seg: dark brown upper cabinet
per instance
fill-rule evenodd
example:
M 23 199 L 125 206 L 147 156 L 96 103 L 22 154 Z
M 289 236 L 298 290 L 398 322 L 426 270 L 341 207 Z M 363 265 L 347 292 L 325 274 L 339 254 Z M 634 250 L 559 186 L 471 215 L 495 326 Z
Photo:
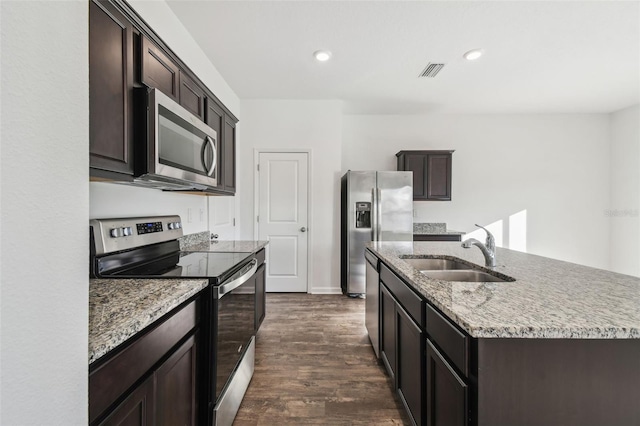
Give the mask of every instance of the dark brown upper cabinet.
M 146 37 L 142 36 L 142 45 L 141 78 L 142 83 L 149 87 L 156 88 L 180 103 L 179 95 L 180 83 L 180 73 L 179 66 L 161 49 Z
M 453 150 L 423 150 L 419 151 L 401 151 L 396 154 L 397 158 L 397 171 L 413 171 L 413 179 L 414 201 L 423 201 L 427 200 L 442 201 L 451 201 L 452 156 Z
M 126 176 L 132 176 L 134 172 L 133 158 L 134 120 L 132 121 L 134 72 L 133 44 L 134 30 L 133 26 L 114 6 L 107 2 L 94 0 L 89 3 L 89 74 L 90 164 L 92 177 L 109 177 L 117 180 L 120 173 L 121 179 L 126 180 Z
M 224 190 L 230 192 L 235 193 L 236 185 L 236 176 L 235 172 L 236 156 L 236 121 L 225 114 L 223 138 L 223 149 L 224 163 L 223 168 L 224 178 L 223 180 Z
M 172 98 L 215 130 L 217 134 L 217 191 L 222 195 L 235 194 L 236 127 L 237 119 L 189 68 L 157 35 L 127 3 L 119 0 L 90 0 L 89 31 L 90 155 L 90 176 L 95 180 L 134 181 L 136 156 L 142 155 L 146 141 L 146 120 L 144 90 L 138 90 L 145 87 L 156 88 Z
M 217 150 L 217 162 L 216 166 L 217 168 L 216 175 L 218 188 L 224 189 L 224 175 L 223 168 L 224 164 L 223 141 L 224 117 L 224 112 L 221 107 L 210 98 L 206 98 L 206 124 L 214 130 L 216 131 L 217 137 L 217 141 L 216 146 Z
M 205 91 L 188 77 L 184 72 L 180 71 L 180 79 L 179 102 L 184 108 L 204 121 L 205 121 Z

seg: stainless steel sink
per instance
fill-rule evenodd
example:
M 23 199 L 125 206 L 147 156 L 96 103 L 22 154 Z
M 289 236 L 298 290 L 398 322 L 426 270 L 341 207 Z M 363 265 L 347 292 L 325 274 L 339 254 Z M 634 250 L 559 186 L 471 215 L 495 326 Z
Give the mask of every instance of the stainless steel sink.
M 475 268 L 472 265 L 447 259 L 429 258 L 403 258 L 403 260 L 415 268 L 421 271 L 444 270 L 466 270 Z
M 430 278 L 446 281 L 469 282 L 504 282 L 515 281 L 515 279 L 503 279 L 493 275 L 477 270 L 466 269 L 468 270 L 426 270 L 421 273 Z

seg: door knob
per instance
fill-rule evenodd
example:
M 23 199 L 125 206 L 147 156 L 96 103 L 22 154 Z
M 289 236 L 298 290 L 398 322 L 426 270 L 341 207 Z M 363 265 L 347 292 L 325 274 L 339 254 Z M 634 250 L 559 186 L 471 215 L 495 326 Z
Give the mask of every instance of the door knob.
M 306 227 L 303 227 L 299 230 L 302 232 L 306 232 Z

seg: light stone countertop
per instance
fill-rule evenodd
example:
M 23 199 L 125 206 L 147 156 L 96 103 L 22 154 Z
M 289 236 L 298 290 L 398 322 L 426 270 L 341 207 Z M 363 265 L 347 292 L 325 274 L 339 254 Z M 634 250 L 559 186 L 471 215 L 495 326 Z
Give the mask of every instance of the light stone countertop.
M 94 362 L 179 305 L 201 291 L 208 286 L 208 280 L 198 279 L 90 279 L 89 291 L 89 364 Z
M 496 282 L 482 283 L 441 281 L 429 278 L 402 260 L 399 256 L 458 258 L 472 263 L 487 271 L 484 267 L 484 257 L 478 248 L 464 249 L 459 242 L 372 242 L 367 245 L 388 266 L 428 300 L 473 337 L 482 338 L 574 338 L 597 339 L 640 339 L 640 278 L 510 250 L 498 248 L 496 256 L 497 262 L 496 272 L 515 278 L 516 282 Z
M 192 251 L 226 252 L 231 252 L 254 253 L 265 247 L 269 241 L 235 240 L 214 240 L 212 241 L 208 241 L 184 247 L 182 250 L 187 252 Z
M 447 230 L 446 223 L 413 223 L 413 235 L 440 235 L 444 234 L 457 235 L 463 235 L 466 233 L 461 231 Z

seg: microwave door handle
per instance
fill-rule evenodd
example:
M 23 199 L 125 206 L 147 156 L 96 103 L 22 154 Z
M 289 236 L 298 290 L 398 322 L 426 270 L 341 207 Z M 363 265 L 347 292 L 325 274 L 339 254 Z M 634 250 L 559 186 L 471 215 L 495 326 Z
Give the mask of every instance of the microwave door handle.
M 215 142 L 211 137 L 207 136 L 206 139 L 210 145 L 213 153 L 213 157 L 210 171 L 208 172 L 208 176 L 212 176 L 215 170 L 217 162 L 217 153 L 216 146 Z
M 211 176 L 214 172 L 217 159 L 217 155 L 216 151 L 215 146 L 210 136 L 206 136 L 202 147 L 201 154 L 201 158 L 202 164 L 207 176 Z M 206 159 L 207 146 L 211 146 L 213 154 L 213 159 L 211 167 L 208 166 Z

